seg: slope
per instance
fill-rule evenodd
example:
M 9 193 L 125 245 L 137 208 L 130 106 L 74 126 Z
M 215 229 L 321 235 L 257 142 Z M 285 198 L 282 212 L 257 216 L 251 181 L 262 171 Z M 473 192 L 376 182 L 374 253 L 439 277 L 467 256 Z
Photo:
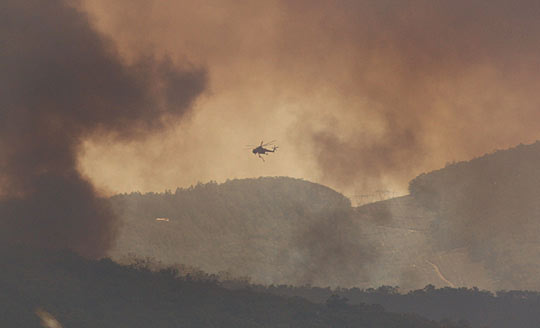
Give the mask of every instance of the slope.
M 325 186 L 297 179 L 278 177 L 270 178 L 232 180 L 222 184 L 211 183 L 161 194 L 140 194 L 136 193 L 115 196 L 111 200 L 124 222 L 116 247 L 109 254 L 116 260 L 124 263 L 131 261 L 133 257 L 152 258 L 166 265 L 185 264 L 210 272 L 236 276 L 248 276 L 261 283 L 321 284 L 352 286 L 367 280 L 366 266 L 375 260 L 376 256 L 371 247 L 361 236 L 361 225 L 352 219 L 353 211 L 347 198 Z M 166 217 L 168 221 L 155 220 Z
M 290 298 L 245 290 L 237 291 L 227 290 L 210 281 L 195 281 L 188 278 L 178 278 L 174 270 L 163 270 L 159 272 L 152 272 L 142 268 L 121 266 L 109 260 L 89 261 L 73 254 L 63 252 L 53 253 L 41 250 L 13 248 L 2 245 L 0 249 L 0 288 L 3 292 L 0 296 L 0 314 L 3 326 L 16 327 L 42 327 L 36 313 L 45 313 L 52 316 L 66 327 L 152 327 L 156 328 L 175 327 L 317 327 L 386 327 L 434 328 L 454 327 L 433 322 L 414 315 L 402 315 L 385 312 L 381 306 L 359 305 L 348 305 L 338 300 L 325 305 L 312 303 L 300 298 Z
M 462 252 L 474 263 L 482 265 L 488 272 L 496 288 L 501 289 L 540 289 L 540 239 L 538 233 L 540 226 L 540 142 L 529 145 L 522 145 L 506 150 L 498 151 L 469 161 L 452 164 L 440 170 L 421 175 L 410 182 L 410 192 L 412 196 L 422 208 L 431 210 L 435 215 L 429 231 L 431 248 L 440 253 L 451 253 Z

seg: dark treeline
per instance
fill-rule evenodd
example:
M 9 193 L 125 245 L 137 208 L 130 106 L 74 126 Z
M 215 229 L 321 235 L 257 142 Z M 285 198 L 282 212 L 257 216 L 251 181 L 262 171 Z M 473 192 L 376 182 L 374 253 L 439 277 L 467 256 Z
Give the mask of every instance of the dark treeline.
M 232 281 L 222 283 L 230 288 L 247 288 L 251 290 L 291 297 L 298 296 L 316 303 L 325 303 L 333 294 L 347 300 L 351 304 L 379 304 L 389 311 L 401 313 L 416 313 L 433 320 L 442 321 L 449 319 L 463 324 L 468 323 L 473 327 L 508 328 L 512 327 L 531 328 L 537 328 L 540 322 L 540 292 L 526 291 L 499 291 L 495 293 L 475 288 L 451 288 L 447 287 L 438 289 L 431 285 L 419 290 L 411 291 L 407 293 L 399 293 L 398 287 L 382 286 L 376 289 L 342 288 L 335 289 L 307 286 L 297 287 L 282 285 L 278 286 L 244 285 Z
M 197 280 L 189 276 L 179 277 L 175 269 L 165 269 L 157 272 L 149 270 L 143 266 L 122 266 L 107 259 L 97 260 L 88 260 L 70 253 L 0 247 L 0 316 L 3 327 L 42 327 L 36 311 L 45 311 L 53 316 L 65 327 L 150 327 L 154 328 L 171 327 L 368 327 L 450 328 L 467 326 L 447 322 L 437 323 L 412 314 L 405 315 L 386 312 L 382 307 L 363 304 L 351 305 L 338 296 L 331 297 L 323 304 L 317 304 L 298 297 L 287 297 L 246 290 L 228 290 L 209 280 Z

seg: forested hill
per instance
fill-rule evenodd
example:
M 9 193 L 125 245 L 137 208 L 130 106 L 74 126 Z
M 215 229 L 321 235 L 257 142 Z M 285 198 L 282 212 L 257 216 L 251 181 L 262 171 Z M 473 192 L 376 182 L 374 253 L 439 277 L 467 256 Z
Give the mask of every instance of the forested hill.
M 430 319 L 438 321 L 450 318 L 458 322 L 468 322 L 472 327 L 507 328 L 538 328 L 540 320 L 540 293 L 529 291 L 500 291 L 495 293 L 475 288 L 454 288 L 446 287 L 438 289 L 432 285 L 428 285 L 423 288 L 405 293 L 391 286 L 384 286 L 374 289 L 360 289 L 356 288 L 348 289 L 335 289 L 306 286 L 299 287 L 289 286 L 250 286 L 252 290 L 292 297 L 299 296 L 314 302 L 324 304 L 333 294 L 348 299 L 350 304 L 379 304 L 389 311 L 401 313 L 415 313 Z
M 491 153 L 468 161 L 451 164 L 442 169 L 420 175 L 410 182 L 410 195 L 366 205 L 356 209 L 360 220 L 364 221 L 363 230 L 367 232 L 379 252 L 379 260 L 374 267 L 380 273 L 373 276 L 382 278 L 378 284 L 397 285 L 405 289 L 418 289 L 429 283 L 441 287 L 477 287 L 490 290 L 540 290 L 540 240 L 538 233 L 540 226 L 540 142 Z
M 234 180 L 221 184 L 211 183 L 159 194 L 144 194 L 136 193 L 114 196 L 112 200 L 123 221 L 117 245 L 110 253 L 116 261 L 126 261 L 130 257 L 149 257 L 167 264 L 183 264 L 196 267 L 208 272 L 227 272 L 233 276 L 250 276 L 255 283 L 369 288 L 384 285 L 397 285 L 405 290 L 422 288 L 427 284 L 455 287 L 465 286 L 493 290 L 540 290 L 540 238 L 540 142 L 493 153 L 469 161 L 452 164 L 442 169 L 421 175 L 410 182 L 411 195 L 351 208 L 348 198 L 324 186 L 301 180 L 284 177 Z M 170 221 L 155 221 L 165 217 Z
M 197 267 L 207 272 L 227 272 L 235 276 L 249 276 L 261 283 L 324 284 L 353 286 L 362 280 L 364 266 L 372 260 L 373 256 L 359 234 L 360 227 L 350 219 L 352 211 L 349 199 L 325 186 L 302 180 L 282 177 L 267 178 L 232 180 L 222 184 L 210 183 L 164 193 L 133 193 L 114 196 L 111 200 L 124 222 L 116 247 L 110 254 L 115 260 L 124 261 L 131 255 L 141 258 L 150 257 L 167 264 L 184 264 Z
M 1 327 L 25 327 L 29 328 L 48 327 L 138 327 L 142 328 L 191 327 L 203 328 L 220 327 L 270 328 L 275 327 L 348 327 L 371 328 L 383 327 L 392 328 L 454 328 L 455 324 L 440 324 L 417 316 L 388 313 L 380 306 L 348 304 L 338 297 L 331 298 L 327 304 L 316 304 L 297 297 L 290 298 L 245 290 L 231 291 L 221 287 L 211 281 L 197 281 L 187 278 L 178 278 L 174 270 L 150 271 L 143 267 L 129 267 L 119 265 L 109 260 L 90 261 L 73 254 L 63 252 L 55 253 L 42 250 L 13 248 L 0 245 L 0 305 Z
M 500 289 L 540 289 L 540 239 L 538 235 L 540 228 L 540 141 L 530 145 L 521 145 L 511 149 L 498 151 L 469 161 L 452 164 L 442 169 L 419 176 L 410 182 L 410 193 L 419 205 L 432 211 L 435 215 L 429 233 L 433 249 L 445 252 L 456 250 L 465 250 L 472 262 L 480 263 L 488 269 L 495 286 Z

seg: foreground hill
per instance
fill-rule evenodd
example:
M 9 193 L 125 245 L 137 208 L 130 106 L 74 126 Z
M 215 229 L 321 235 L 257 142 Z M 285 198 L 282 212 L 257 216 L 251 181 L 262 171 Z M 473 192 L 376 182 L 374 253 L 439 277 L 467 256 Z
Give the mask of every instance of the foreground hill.
M 365 327 L 453 328 L 453 324 L 441 324 L 413 315 L 404 315 L 385 312 L 381 306 L 359 305 L 349 305 L 338 297 L 331 298 L 327 304 L 316 304 L 297 297 L 292 298 L 245 290 L 231 291 L 223 288 L 210 281 L 195 281 L 188 278 L 178 278 L 174 270 L 152 272 L 143 268 L 121 266 L 109 260 L 90 261 L 69 253 L 52 253 L 41 250 L 24 250 L 1 246 L 0 251 L 0 316 L 3 327 L 43 327 L 37 313 L 50 322 L 56 320 L 65 327 L 150 327 L 155 328 L 180 327 Z
M 381 304 L 386 309 L 393 312 L 410 313 L 416 313 L 428 318 L 439 321 L 449 318 L 459 322 L 469 322 L 472 327 L 509 328 L 517 327 L 524 328 L 538 328 L 540 320 L 540 292 L 516 291 L 502 291 L 495 293 L 480 290 L 476 288 L 454 288 L 446 287 L 438 289 L 431 284 L 422 289 L 401 293 L 393 287 L 383 286 L 376 289 L 368 289 L 364 290 L 356 288 L 331 290 L 330 288 L 281 286 L 251 286 L 252 290 L 288 296 L 300 296 L 316 303 L 324 303 L 332 295 L 338 295 L 348 299 L 350 304 Z
M 109 254 L 116 260 L 121 262 L 130 261 L 130 253 L 143 258 L 149 257 L 168 265 L 181 263 L 199 268 L 207 272 L 220 272 L 235 276 L 248 276 L 260 283 L 278 283 L 353 286 L 368 280 L 367 267 L 377 258 L 370 245 L 362 238 L 361 225 L 352 219 L 353 211 L 347 198 L 325 186 L 297 179 L 281 178 L 238 179 L 221 184 L 212 183 L 199 185 L 186 189 L 177 189 L 174 193 L 154 194 L 143 194 L 135 193 L 115 196 L 111 200 L 124 221 L 116 247 Z M 167 217 L 168 221 L 156 220 Z

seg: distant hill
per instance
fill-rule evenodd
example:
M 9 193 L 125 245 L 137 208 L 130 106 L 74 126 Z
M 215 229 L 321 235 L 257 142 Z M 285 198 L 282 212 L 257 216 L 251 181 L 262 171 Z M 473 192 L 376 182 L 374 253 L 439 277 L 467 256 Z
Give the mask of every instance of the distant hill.
M 111 201 L 123 220 L 123 225 L 116 247 L 109 253 L 115 260 L 125 263 L 132 257 L 152 258 L 166 265 L 185 264 L 210 272 L 236 276 L 248 276 L 261 283 L 313 284 L 351 286 L 367 281 L 366 267 L 377 258 L 371 247 L 361 236 L 361 225 L 351 219 L 353 211 L 347 198 L 327 187 L 302 180 L 282 177 L 226 181 L 222 184 L 210 183 L 159 194 L 152 193 L 144 194 L 134 193 L 114 196 Z M 167 217 L 168 221 L 156 220 Z
M 220 328 L 323 327 L 399 328 L 403 327 L 418 328 L 454 328 L 458 325 L 437 323 L 412 314 L 396 314 L 387 312 L 380 306 L 362 304 L 350 305 L 341 297 L 330 297 L 325 304 L 316 304 L 298 297 L 291 298 L 246 290 L 231 291 L 221 287 L 211 281 L 197 281 L 189 278 L 178 278 L 175 271 L 170 269 L 154 272 L 138 267 L 121 266 L 109 260 L 89 261 L 70 253 L 61 252 L 53 253 L 42 250 L 13 248 L 0 246 L 0 316 L 3 327 L 25 327 L 29 328 L 48 327 L 145 327 L 159 328 L 174 327 Z M 47 325 L 42 324 L 41 320 L 48 321 Z
M 363 230 L 379 255 L 379 261 L 373 265 L 375 284 L 399 285 L 404 290 L 417 289 L 428 283 L 440 287 L 476 286 L 484 289 L 495 290 L 507 289 L 540 290 L 540 203 L 540 142 L 529 145 L 522 145 L 506 150 L 500 150 L 469 161 L 449 164 L 445 168 L 420 175 L 410 182 L 410 195 L 365 205 L 355 209 L 355 217 L 363 223 Z
M 502 150 L 465 162 L 455 163 L 436 171 L 421 175 L 410 182 L 410 193 L 419 205 L 434 212 L 434 219 L 430 225 L 429 236 L 431 247 L 439 253 L 465 252 L 470 261 L 485 267 L 497 289 L 540 289 L 540 142 L 529 145 L 522 145 L 506 150 Z
M 477 287 L 490 290 L 513 289 L 540 290 L 540 142 L 495 152 L 466 162 L 454 163 L 436 171 L 420 175 L 410 182 L 410 195 L 373 203 L 353 208 L 346 197 L 322 185 L 286 177 L 234 180 L 221 184 L 211 183 L 159 194 L 126 194 L 112 197 L 113 204 L 124 221 L 117 247 L 109 253 L 116 260 L 127 264 L 134 257 L 148 257 L 167 264 L 183 264 L 228 277 L 250 277 L 254 283 L 354 287 L 400 286 L 402 290 L 419 289 L 430 283 L 437 287 Z M 170 221 L 155 221 L 163 216 Z
M 439 287 L 460 287 L 465 286 L 493 290 L 497 288 L 487 269 L 480 263 L 472 261 L 466 249 L 460 248 L 442 250 L 433 236 L 433 225 L 437 218 L 436 212 L 422 206 L 413 196 L 405 196 L 364 205 L 355 209 L 354 219 L 362 223 L 362 230 L 368 243 L 373 246 L 379 259 L 370 266 L 371 287 L 375 287 L 383 285 L 400 286 L 401 291 L 419 289 L 429 284 Z
M 384 285 L 398 285 L 405 289 L 423 288 L 427 283 L 441 287 L 449 285 L 437 270 L 443 270 L 447 275 L 445 256 L 434 255 L 428 242 L 430 225 L 434 218 L 432 211 L 424 209 L 410 196 L 403 197 L 352 208 L 348 199 L 330 188 L 303 180 L 281 177 L 237 180 L 232 180 L 222 184 L 210 183 L 164 193 L 134 193 L 115 196 L 111 199 L 123 222 L 117 245 L 109 254 L 117 261 L 127 264 L 135 258 L 151 258 L 165 265 L 182 264 L 185 271 L 197 268 L 207 272 L 220 273 L 223 279 L 243 277 L 256 283 L 353 287 L 370 287 Z M 485 278 L 482 274 L 474 283 L 485 288 Z M 456 284 L 471 283 L 471 279 L 458 279 L 451 277 Z M 466 278 L 474 275 L 474 266 L 468 265 L 469 272 Z M 455 264 L 456 260 L 459 256 L 452 256 L 450 263 Z

